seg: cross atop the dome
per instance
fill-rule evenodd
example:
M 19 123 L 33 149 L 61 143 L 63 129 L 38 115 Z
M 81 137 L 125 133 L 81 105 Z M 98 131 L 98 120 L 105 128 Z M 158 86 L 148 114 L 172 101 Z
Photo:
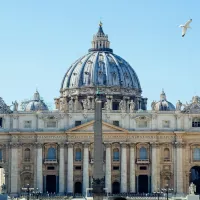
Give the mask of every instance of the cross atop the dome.
M 99 26 L 101 26 L 101 28 L 103 24 L 100 20 Z

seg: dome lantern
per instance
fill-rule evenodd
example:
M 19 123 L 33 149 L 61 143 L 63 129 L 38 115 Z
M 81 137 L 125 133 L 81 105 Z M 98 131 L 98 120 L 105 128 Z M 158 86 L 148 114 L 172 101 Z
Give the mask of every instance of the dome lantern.
M 113 52 L 112 48 L 111 50 L 110 47 L 110 43 L 108 39 L 108 35 L 104 34 L 102 26 L 103 25 L 101 21 L 99 24 L 99 28 L 97 34 L 93 36 L 92 47 L 93 48 L 89 49 L 89 52 L 96 51 L 102 51 Z
M 166 95 L 163 89 L 162 92 L 160 95 L 160 101 L 166 101 Z

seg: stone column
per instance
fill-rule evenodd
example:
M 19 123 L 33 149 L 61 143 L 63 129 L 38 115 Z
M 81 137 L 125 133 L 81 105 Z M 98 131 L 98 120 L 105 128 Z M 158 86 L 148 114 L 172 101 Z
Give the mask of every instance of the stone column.
M 10 192 L 12 196 L 17 195 L 18 193 L 18 168 L 19 170 L 18 161 L 18 145 L 20 144 L 14 143 L 10 143 L 11 151 L 11 156 L 10 161 L 11 159 L 11 177 L 10 175 L 11 181 Z
M 59 194 L 62 194 L 60 195 L 64 194 L 65 190 L 65 162 L 64 149 L 64 145 L 63 143 L 58 146 L 60 146 L 60 150 L 59 163 Z
M 121 177 L 120 192 L 122 193 L 126 193 L 127 191 L 127 154 L 126 156 L 127 152 L 127 145 L 124 143 L 122 143 L 121 146 Z
M 152 193 L 157 191 L 158 190 L 157 181 L 157 149 L 158 145 L 157 147 L 158 144 L 156 143 L 152 143 L 151 148 L 152 146 L 152 159 L 151 172 L 152 170 L 151 177 L 151 191 Z
M 182 156 L 183 147 L 183 143 L 178 143 L 176 144 L 177 156 L 177 169 L 176 167 L 177 175 L 177 181 L 176 179 L 177 185 L 177 193 L 179 194 L 183 194 L 183 165 L 182 161 L 183 155 Z
M 106 165 L 105 170 L 106 168 L 105 173 L 105 188 L 107 188 L 107 192 L 110 193 L 111 193 L 111 144 L 109 143 L 105 143 L 106 149 Z
M 41 193 L 42 191 L 43 193 L 43 160 L 42 149 L 43 145 L 39 143 L 36 144 L 37 146 L 36 145 L 37 149 L 37 172 L 36 183 L 37 187 Z
M 68 162 L 66 163 L 68 163 L 67 167 L 68 165 L 67 174 L 67 191 L 68 193 L 72 193 L 74 192 L 74 188 L 73 185 L 74 187 L 73 176 L 73 158 L 74 160 L 73 155 L 73 143 L 68 143 Z
M 86 190 L 86 188 L 89 188 L 89 151 L 88 146 L 89 148 L 89 143 L 84 143 L 84 147 L 83 158 L 83 189 L 82 193 L 85 194 Z
M 130 193 L 134 193 L 136 192 L 135 188 L 136 190 L 135 177 L 135 144 L 130 144 Z

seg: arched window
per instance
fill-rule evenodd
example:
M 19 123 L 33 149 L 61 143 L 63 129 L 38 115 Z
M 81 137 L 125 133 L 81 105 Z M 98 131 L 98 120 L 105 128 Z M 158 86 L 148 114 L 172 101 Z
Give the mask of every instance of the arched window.
M 164 159 L 170 159 L 170 153 L 169 148 L 165 148 L 164 151 Z
M 75 160 L 77 161 L 81 161 L 82 160 L 82 156 L 81 149 L 79 148 L 76 149 Z
M 200 159 L 200 148 L 195 148 L 193 151 L 193 160 L 199 161 Z
M 147 151 L 145 147 L 141 147 L 139 153 L 139 158 L 142 159 L 147 159 Z
M 55 148 L 51 147 L 48 149 L 47 159 L 52 160 L 52 159 L 56 159 L 56 152 Z
M 26 161 L 30 161 L 30 149 L 28 148 L 27 147 L 24 151 L 24 160 Z
M 0 161 L 2 161 L 3 160 L 2 149 L 0 149 Z
M 113 149 L 113 161 L 119 161 L 119 150 L 120 149 L 117 148 Z

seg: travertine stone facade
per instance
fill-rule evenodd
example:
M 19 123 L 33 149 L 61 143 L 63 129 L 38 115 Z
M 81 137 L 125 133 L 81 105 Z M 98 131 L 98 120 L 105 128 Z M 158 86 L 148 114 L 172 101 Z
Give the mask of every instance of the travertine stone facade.
M 29 183 L 31 187 L 37 188 L 42 192 L 63 193 L 85 193 L 87 187 L 91 187 L 93 174 L 94 158 L 94 104 L 96 91 L 100 95 L 103 103 L 102 114 L 103 124 L 102 122 L 104 153 L 103 166 L 105 174 L 105 189 L 110 193 L 152 193 L 167 185 L 179 194 L 188 192 L 188 186 L 191 181 L 200 183 L 200 100 L 199 96 L 194 96 L 190 104 L 183 104 L 179 101 L 174 105 L 168 101 L 163 90 L 160 96 L 160 100 L 151 102 L 151 110 L 147 110 L 147 98 L 142 98 L 142 91 L 139 80 L 134 70 L 125 60 L 113 53 L 108 40 L 108 36 L 104 34 L 101 23 L 99 29 L 92 42 L 92 47 L 87 54 L 73 63 L 65 75 L 61 85 L 59 98 L 55 99 L 56 110 L 50 111 L 46 105 L 41 99 L 37 90 L 33 99 L 22 104 L 22 109 L 18 108 L 18 102 L 13 102 L 13 111 L 0 97 L 0 167 L 4 169 L 6 190 L 9 194 L 14 195 L 22 193 L 21 189 Z M 200 184 L 199 184 L 196 191 L 200 194 Z

